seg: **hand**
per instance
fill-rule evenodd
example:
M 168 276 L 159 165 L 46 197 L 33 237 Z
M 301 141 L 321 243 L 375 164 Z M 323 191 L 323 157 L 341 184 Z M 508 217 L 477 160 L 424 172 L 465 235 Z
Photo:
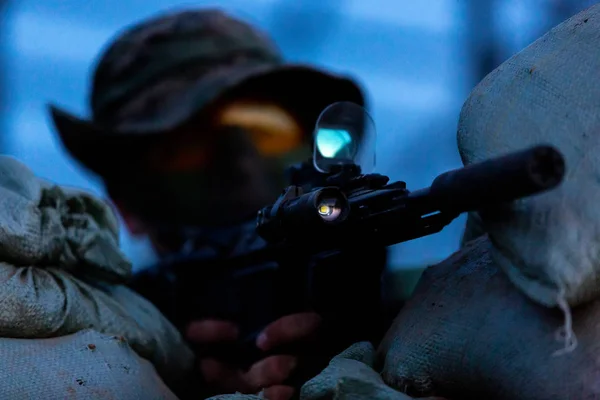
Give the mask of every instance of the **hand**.
M 288 400 L 294 393 L 294 388 L 282 384 L 290 375 L 296 366 L 297 358 L 291 355 L 278 355 L 268 357 L 257 362 L 246 372 L 226 365 L 214 359 L 200 359 L 200 370 L 207 383 L 222 391 L 230 392 L 257 393 L 264 389 L 264 396 L 270 400 Z M 256 344 L 259 349 L 266 351 L 288 344 L 307 339 L 315 333 L 322 319 L 315 313 L 302 313 L 283 317 L 267 326 L 259 336 Z M 205 320 L 191 323 L 186 333 L 187 339 L 193 342 L 205 344 L 234 341 L 239 338 L 238 328 L 232 323 L 223 321 Z

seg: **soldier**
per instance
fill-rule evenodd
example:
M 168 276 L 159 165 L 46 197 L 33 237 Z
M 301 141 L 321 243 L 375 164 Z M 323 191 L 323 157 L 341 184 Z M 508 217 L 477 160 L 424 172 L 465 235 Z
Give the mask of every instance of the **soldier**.
M 102 178 L 108 192 L 132 234 L 148 235 L 159 255 L 178 253 L 189 242 L 190 232 L 202 227 L 232 224 L 256 214 L 257 210 L 273 201 L 284 186 L 284 166 L 304 160 L 310 155 L 312 133 L 318 113 L 329 104 L 342 100 L 364 105 L 363 93 L 354 81 L 306 66 L 287 64 L 269 38 L 251 26 L 220 11 L 207 9 L 174 13 L 150 19 L 127 29 L 109 46 L 100 59 L 93 76 L 91 95 L 92 119 L 83 120 L 52 106 L 51 114 L 62 143 L 69 153 L 88 169 Z M 297 360 L 294 356 L 272 356 L 257 363 L 247 372 L 233 370 L 214 360 L 200 360 L 200 366 L 204 379 L 222 392 L 256 392 L 265 387 L 267 398 L 288 398 L 294 390 L 282 384 L 293 370 Z M 322 318 L 312 312 L 283 317 L 269 326 L 258 339 L 257 346 L 264 350 L 303 338 L 316 330 Z M 190 321 L 186 333 L 189 340 L 209 343 L 235 338 L 238 330 L 232 323 L 221 321 Z M 161 293 L 140 291 L 160 308 Z

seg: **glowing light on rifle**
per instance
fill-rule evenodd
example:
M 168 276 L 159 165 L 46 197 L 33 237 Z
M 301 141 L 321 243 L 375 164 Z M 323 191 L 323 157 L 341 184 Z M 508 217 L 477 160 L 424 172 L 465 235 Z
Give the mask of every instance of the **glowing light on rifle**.
M 345 130 L 320 128 L 316 136 L 316 144 L 321 155 L 327 158 L 333 158 L 350 143 L 352 142 L 352 136 Z
M 329 205 L 321 205 L 318 210 L 319 214 L 326 216 L 328 216 L 332 214 L 333 210 Z
M 321 201 L 317 207 L 317 211 L 320 216 L 324 221 L 329 222 L 333 222 L 344 216 L 344 212 L 346 206 L 343 200 L 338 198 L 333 197 L 329 197 L 321 200 Z

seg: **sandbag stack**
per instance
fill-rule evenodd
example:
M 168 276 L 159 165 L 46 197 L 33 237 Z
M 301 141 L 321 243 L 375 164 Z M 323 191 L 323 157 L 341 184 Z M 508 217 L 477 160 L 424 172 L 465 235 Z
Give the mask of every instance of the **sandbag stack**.
M 465 165 L 539 144 L 551 144 L 565 156 L 567 173 L 564 182 L 555 190 L 480 213 L 482 230 L 487 234 L 467 243 L 459 253 L 426 271 L 413 297 L 401 312 L 379 351 L 385 362 L 382 378 L 391 386 L 416 396 L 433 395 L 464 399 L 507 399 L 534 400 L 600 398 L 599 374 L 600 370 L 600 213 L 597 205 L 600 201 L 600 69 L 600 5 L 596 5 L 562 23 L 488 75 L 471 93 L 461 112 L 458 130 L 459 151 Z M 478 226 L 473 219 L 470 227 Z
M 165 386 L 174 384 L 191 371 L 195 357 L 179 333 L 151 303 L 136 294 L 125 286 L 131 274 L 131 265 L 119 248 L 117 218 L 109 205 L 87 193 L 54 185 L 37 177 L 25 166 L 11 157 L 0 156 L 0 317 L 0 358 L 3 364 L 0 370 L 0 398 L 56 399 L 61 398 L 86 399 L 175 399 L 175 395 Z

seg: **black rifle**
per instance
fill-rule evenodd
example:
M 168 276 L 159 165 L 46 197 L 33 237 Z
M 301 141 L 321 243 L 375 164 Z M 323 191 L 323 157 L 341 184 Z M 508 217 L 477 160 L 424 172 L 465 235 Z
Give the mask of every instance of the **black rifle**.
M 256 334 L 269 323 L 285 315 L 314 309 L 324 316 L 324 347 L 305 349 L 300 353 L 308 357 L 327 355 L 326 359 L 357 340 L 377 340 L 386 328 L 380 310 L 380 280 L 385 257 L 385 247 L 438 232 L 463 212 L 480 210 L 552 189 L 562 181 L 565 171 L 563 156 L 551 146 L 538 146 L 532 148 L 444 173 L 438 176 L 428 188 L 410 192 L 404 182 L 389 183 L 388 177 L 377 174 L 362 174 L 360 167 L 349 162 L 332 167 L 328 174 L 315 174 L 311 162 L 293 171 L 293 185 L 287 188 L 276 202 L 260 211 L 257 220 L 236 228 L 238 248 L 225 258 L 204 253 L 171 259 L 162 265 L 163 276 L 153 282 L 161 281 L 160 299 L 154 303 L 182 330 L 190 320 L 212 318 L 234 321 L 240 325 L 244 340 L 224 347 L 213 346 L 198 351 L 245 367 L 266 356 L 255 347 Z M 147 280 L 135 286 L 143 294 Z M 298 350 L 278 349 L 278 354 Z M 304 380 L 315 372 L 304 374 Z
M 284 249 L 302 248 L 304 252 L 318 253 L 324 251 L 349 249 L 369 243 L 387 246 L 411 240 L 438 232 L 462 213 L 479 210 L 539 193 L 555 187 L 562 181 L 565 169 L 564 159 L 560 153 L 551 146 L 539 146 L 444 173 L 435 178 L 431 186 L 411 193 L 402 181 L 390 183 L 388 177 L 378 174 L 362 174 L 359 166 L 352 164 L 339 164 L 328 174 L 322 186 L 305 193 L 301 186 L 289 186 L 273 206 L 266 207 L 258 212 L 257 233 L 267 241 Z

